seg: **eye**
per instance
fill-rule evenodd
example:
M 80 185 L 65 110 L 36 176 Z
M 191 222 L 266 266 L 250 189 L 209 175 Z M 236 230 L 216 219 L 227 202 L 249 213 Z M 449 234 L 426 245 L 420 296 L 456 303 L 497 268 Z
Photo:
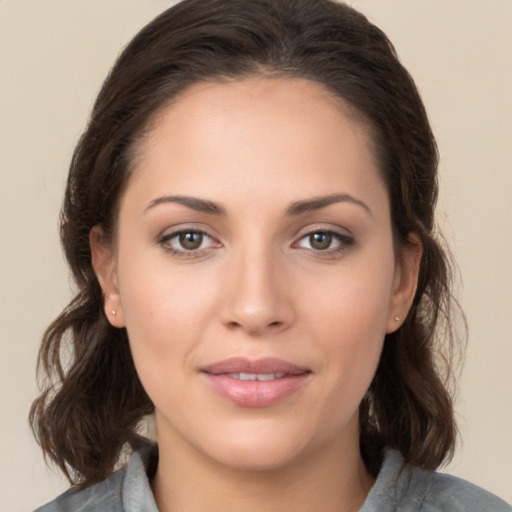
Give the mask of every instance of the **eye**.
M 192 256 L 192 254 L 220 246 L 221 245 L 206 233 L 199 230 L 187 229 L 189 230 L 180 230 L 163 236 L 159 241 L 160 245 L 166 250 L 177 256 Z
M 174 237 L 182 248 L 186 250 L 195 250 L 200 248 L 203 243 L 204 235 L 200 232 L 184 232 L 179 234 Z
M 316 232 L 318 233 L 313 233 L 307 236 L 307 241 L 309 245 L 312 249 L 319 250 L 325 250 L 330 248 L 334 240 L 336 241 L 331 233 L 321 232 Z
M 328 253 L 345 251 L 350 246 L 354 244 L 354 239 L 347 235 L 327 230 L 320 230 L 308 233 L 298 240 L 294 245 L 294 246 L 317 252 L 324 252 Z

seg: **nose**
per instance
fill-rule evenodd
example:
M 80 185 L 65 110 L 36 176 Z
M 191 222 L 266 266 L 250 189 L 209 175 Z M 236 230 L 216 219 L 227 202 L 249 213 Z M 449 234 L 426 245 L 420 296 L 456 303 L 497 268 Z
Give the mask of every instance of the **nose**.
M 229 329 L 238 329 L 253 337 L 281 332 L 289 327 L 294 321 L 294 310 L 291 298 L 291 289 L 282 264 L 270 251 L 259 250 L 238 255 L 228 270 L 229 274 L 224 283 L 224 298 L 222 307 L 221 320 Z

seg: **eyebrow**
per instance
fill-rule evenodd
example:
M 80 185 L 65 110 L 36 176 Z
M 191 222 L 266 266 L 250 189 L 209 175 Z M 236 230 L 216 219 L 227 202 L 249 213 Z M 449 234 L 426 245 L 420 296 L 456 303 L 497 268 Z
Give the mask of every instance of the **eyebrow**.
M 342 193 L 338 194 L 334 194 L 313 198 L 308 200 L 293 202 L 286 211 L 286 215 L 293 216 L 308 212 L 315 211 L 336 203 L 348 202 L 360 206 L 373 218 L 373 215 L 368 205 L 364 202 L 348 194 Z
M 212 201 L 186 196 L 176 195 L 178 196 L 163 196 L 155 199 L 145 208 L 144 212 L 145 212 L 161 204 L 172 203 L 180 204 L 188 208 L 204 213 L 219 215 L 225 215 L 226 211 L 220 206 Z
M 371 210 L 367 204 L 360 200 L 348 194 L 342 193 L 338 194 L 333 194 L 295 202 L 290 205 L 285 212 L 287 216 L 294 216 L 321 209 L 336 203 L 348 202 L 360 206 L 373 218 Z M 145 208 L 144 212 L 162 204 L 172 203 L 179 204 L 191 209 L 204 213 L 218 215 L 226 215 L 226 210 L 215 202 L 207 200 L 188 196 L 175 195 L 171 196 L 162 196 L 155 199 Z

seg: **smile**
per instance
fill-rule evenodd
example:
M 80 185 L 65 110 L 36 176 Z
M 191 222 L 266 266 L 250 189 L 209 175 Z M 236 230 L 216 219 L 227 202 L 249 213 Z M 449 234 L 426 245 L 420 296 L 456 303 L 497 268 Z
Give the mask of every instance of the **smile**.
M 272 358 L 267 358 L 256 360 L 252 360 L 244 358 L 233 358 L 215 363 L 201 370 L 202 374 L 213 391 L 222 398 L 237 406 L 255 408 L 272 406 L 282 401 L 288 397 L 301 391 L 310 379 L 312 372 L 308 369 L 280 359 Z
M 282 378 L 287 374 L 283 373 L 265 373 L 267 374 L 259 373 L 260 374 L 252 373 L 231 373 L 226 375 L 230 377 L 237 380 L 248 381 L 268 381 Z

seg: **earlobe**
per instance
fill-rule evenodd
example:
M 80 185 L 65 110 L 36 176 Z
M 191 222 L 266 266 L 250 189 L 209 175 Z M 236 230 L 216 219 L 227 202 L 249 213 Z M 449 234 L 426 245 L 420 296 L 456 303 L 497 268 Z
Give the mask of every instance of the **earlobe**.
M 110 245 L 105 243 L 101 228 L 97 226 L 90 231 L 89 240 L 91 252 L 91 260 L 93 268 L 103 293 L 103 307 L 108 320 L 115 327 L 121 328 L 125 326 L 123 311 L 121 303 L 115 266 L 115 256 Z
M 415 233 L 410 233 L 408 244 L 404 247 L 397 263 L 393 293 L 390 303 L 386 328 L 386 334 L 394 332 L 401 326 L 410 309 L 416 293 L 423 249 L 420 239 Z

